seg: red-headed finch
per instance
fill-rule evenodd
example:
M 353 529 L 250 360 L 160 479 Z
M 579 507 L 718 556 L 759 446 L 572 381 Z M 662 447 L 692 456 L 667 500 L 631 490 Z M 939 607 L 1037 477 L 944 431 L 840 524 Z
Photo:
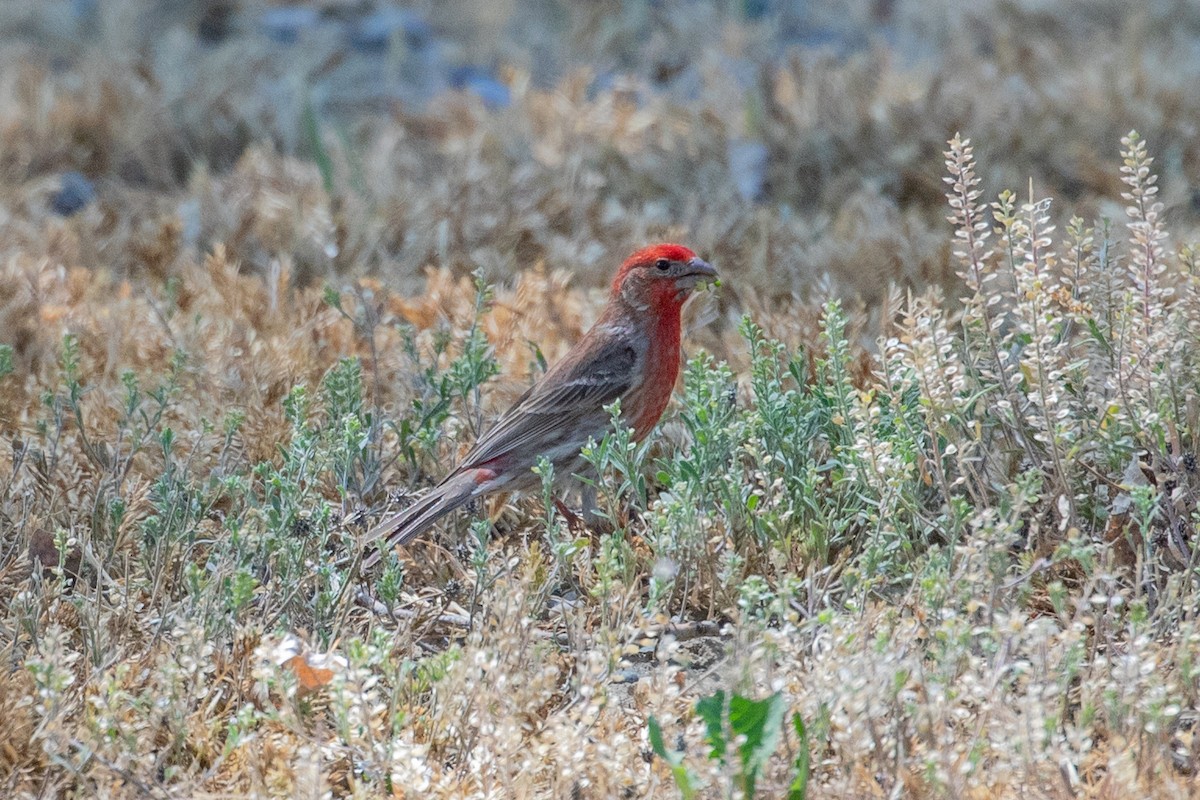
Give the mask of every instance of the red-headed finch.
M 685 246 L 659 243 L 636 251 L 623 263 L 612 282 L 609 300 L 598 320 L 577 344 L 512 406 L 441 483 L 410 506 L 367 532 L 365 543 L 386 537 L 386 541 L 363 559 L 364 569 L 378 562 L 386 548 L 404 543 L 430 529 L 440 518 L 477 497 L 500 491 L 527 491 L 539 487 L 541 479 L 531 470 L 543 456 L 552 464 L 557 477 L 578 473 L 585 465 L 579 452 L 590 438 L 601 439 L 610 425 L 610 416 L 603 408 L 619 399 L 622 417 L 638 441 L 649 435 L 669 402 L 680 368 L 681 308 L 698 283 L 716 278 L 716 270 Z

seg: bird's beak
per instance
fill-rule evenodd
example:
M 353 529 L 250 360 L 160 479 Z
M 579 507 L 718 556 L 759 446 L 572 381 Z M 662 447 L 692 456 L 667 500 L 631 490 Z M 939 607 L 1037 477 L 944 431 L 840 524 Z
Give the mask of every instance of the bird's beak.
M 698 279 L 697 282 L 717 279 L 718 273 L 709 263 L 698 257 L 695 257 L 688 261 L 688 268 L 687 277 L 694 277 Z

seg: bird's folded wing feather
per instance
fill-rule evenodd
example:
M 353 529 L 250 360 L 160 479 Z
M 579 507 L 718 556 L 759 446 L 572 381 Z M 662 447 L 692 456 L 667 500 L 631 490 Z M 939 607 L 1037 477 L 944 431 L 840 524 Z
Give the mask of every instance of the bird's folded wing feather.
M 541 443 L 551 431 L 563 428 L 564 419 L 592 416 L 602 417 L 604 406 L 621 397 L 633 387 L 636 375 L 637 352 L 626 342 L 596 339 L 594 343 L 582 343 L 580 358 L 559 363 L 536 384 L 527 391 L 476 444 L 463 460 L 457 471 L 479 467 L 520 449 Z

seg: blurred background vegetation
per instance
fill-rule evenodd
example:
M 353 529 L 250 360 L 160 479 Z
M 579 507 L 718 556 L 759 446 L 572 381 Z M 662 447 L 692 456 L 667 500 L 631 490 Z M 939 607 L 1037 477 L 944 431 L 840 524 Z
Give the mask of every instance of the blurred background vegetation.
M 817 286 L 876 304 L 889 281 L 918 286 L 953 282 L 945 234 L 939 152 L 956 132 L 973 135 L 994 187 L 1022 186 L 1067 202 L 1084 217 L 1116 216 L 1115 141 L 1135 126 L 1159 153 L 1163 195 L 1173 226 L 1197 224 L 1200 96 L 1190 88 L 1187 66 L 1200 62 L 1200 8 L 1183 0 L 1152 0 L 1133 7 L 1117 0 L 986 0 L 982 2 L 869 0 L 818 3 L 769 0 L 607 2 L 603 0 L 389 3 L 343 0 L 302 3 L 170 0 L 12 0 L 0 5 L 0 180 L 11 230 L 18 220 L 82 211 L 100 251 L 79 253 L 87 263 L 134 277 L 145 265 L 136 242 L 167 217 L 177 222 L 178 246 L 204 252 L 220 241 L 248 268 L 264 270 L 280 252 L 289 252 L 302 282 L 371 271 L 410 291 L 423 266 L 484 267 L 493 280 L 545 260 L 597 285 L 621 253 L 651 237 L 682 236 L 733 275 L 731 303 L 743 289 L 758 298 L 791 299 Z

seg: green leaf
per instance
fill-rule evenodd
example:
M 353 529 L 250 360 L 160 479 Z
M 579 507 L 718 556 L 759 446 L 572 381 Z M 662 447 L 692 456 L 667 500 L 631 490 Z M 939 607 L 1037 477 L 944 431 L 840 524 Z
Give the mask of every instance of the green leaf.
M 689 770 L 683 763 L 683 752 L 667 750 L 663 738 L 661 727 L 656 719 L 652 715 L 648 721 L 648 734 L 652 750 L 670 766 L 673 778 L 683 800 L 689 800 L 694 796 L 696 791 L 694 778 Z
M 724 690 L 719 690 L 712 695 L 701 699 L 696 703 L 696 712 L 705 723 L 706 729 L 705 740 L 710 746 L 709 760 L 716 759 L 724 763 L 727 745 L 722 722 L 724 716 L 725 700 L 725 694 Z
M 313 103 L 309 97 L 305 102 L 302 111 L 302 131 L 312 157 L 317 166 L 321 176 L 323 187 L 327 194 L 332 194 L 334 187 L 334 168 L 333 161 L 322 139 L 320 121 Z
M 1095 341 L 1103 347 L 1107 354 L 1113 355 L 1115 351 L 1110 343 L 1104 335 L 1096 321 L 1090 317 L 1085 321 L 1088 329 Z
M 323 291 L 323 302 L 328 306 L 344 313 L 340 294 L 333 286 L 326 284 Z
M 662 734 L 661 727 L 655 717 L 651 716 L 648 721 L 648 734 L 651 747 L 654 753 L 670 763 L 673 757 L 678 756 L 676 752 L 666 750 Z
M 782 694 L 778 692 L 763 700 L 755 701 L 736 694 L 730 699 L 729 716 L 730 726 L 735 735 L 746 737 L 739 747 L 743 787 L 746 797 L 753 797 L 755 783 L 760 770 L 777 748 L 786 709 Z
M 800 714 L 793 714 L 792 722 L 798 738 L 798 751 L 794 764 L 795 776 L 789 788 L 787 800 L 806 800 L 807 785 L 809 776 L 811 755 L 807 731 Z

